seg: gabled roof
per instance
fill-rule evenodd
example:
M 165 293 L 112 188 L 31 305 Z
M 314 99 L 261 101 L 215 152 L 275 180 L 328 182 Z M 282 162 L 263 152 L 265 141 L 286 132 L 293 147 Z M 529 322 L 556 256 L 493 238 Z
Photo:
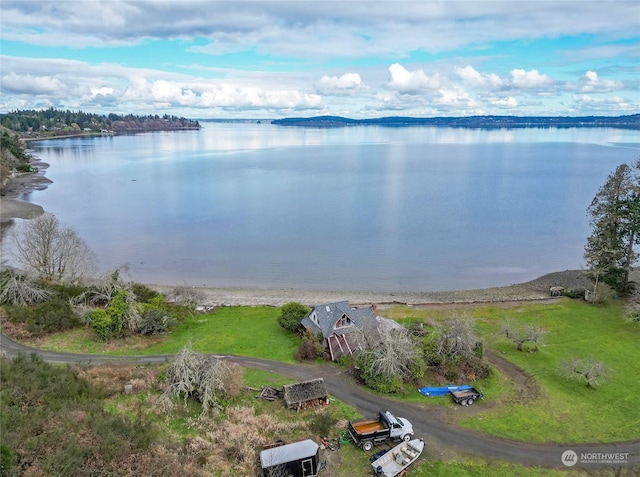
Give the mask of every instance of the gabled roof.
M 376 326 L 375 314 L 372 307 L 355 308 L 351 307 L 348 301 L 337 302 L 313 306 L 310 312 L 301 322 L 304 327 L 311 330 L 315 334 L 322 332 L 323 336 L 327 337 L 333 334 L 341 334 L 350 332 L 353 327 L 361 327 Z M 346 317 L 350 322 L 352 326 L 333 328 L 342 317 Z M 311 317 L 316 316 L 317 324 Z

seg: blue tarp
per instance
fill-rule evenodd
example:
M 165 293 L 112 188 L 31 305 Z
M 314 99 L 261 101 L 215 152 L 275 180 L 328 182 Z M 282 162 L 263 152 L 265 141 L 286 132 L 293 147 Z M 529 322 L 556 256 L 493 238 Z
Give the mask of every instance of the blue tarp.
M 442 396 L 446 396 L 452 391 L 465 390 L 473 387 L 469 385 L 462 385 L 458 386 L 454 385 L 448 385 L 450 386 L 434 387 L 424 387 L 419 389 L 419 392 L 423 395 L 429 397 Z

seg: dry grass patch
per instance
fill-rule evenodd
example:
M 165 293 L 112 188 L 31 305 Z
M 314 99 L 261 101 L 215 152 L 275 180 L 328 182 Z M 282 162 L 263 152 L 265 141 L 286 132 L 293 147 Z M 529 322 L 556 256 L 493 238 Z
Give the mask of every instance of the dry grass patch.
M 225 475 L 234 475 L 243 476 L 256 475 L 259 450 L 265 446 L 283 437 L 294 433 L 305 425 L 296 421 L 286 422 L 280 421 L 268 414 L 257 415 L 254 408 L 248 407 L 233 407 L 228 409 L 226 419 L 205 435 L 210 446 L 207 450 L 209 454 L 208 465 Z M 203 442 L 191 443 L 192 448 L 201 449 L 206 446 Z
M 125 385 L 131 385 L 134 392 L 141 392 L 158 388 L 158 367 L 154 366 L 139 366 L 127 364 L 104 364 L 99 366 L 83 365 L 76 366 L 76 371 L 78 376 L 88 381 L 96 388 L 108 396 L 123 393 Z

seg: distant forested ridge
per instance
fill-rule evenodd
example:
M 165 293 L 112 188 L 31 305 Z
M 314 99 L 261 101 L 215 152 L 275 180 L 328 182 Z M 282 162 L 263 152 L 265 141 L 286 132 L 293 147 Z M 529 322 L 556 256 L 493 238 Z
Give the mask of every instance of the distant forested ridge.
M 121 134 L 154 131 L 197 129 L 201 127 L 198 121 L 166 114 L 162 116 L 154 115 L 119 115 L 114 113 L 103 115 L 79 111 L 63 110 L 50 108 L 42 110 L 19 110 L 0 115 L 0 124 L 6 128 L 17 133 L 22 137 L 42 137 L 88 133 L 102 133 Z
M 605 127 L 631 129 L 640 129 L 640 114 L 613 117 L 603 116 L 558 117 L 554 116 L 486 116 L 421 118 L 417 117 L 388 117 L 365 119 L 354 119 L 337 116 L 323 116 L 304 118 L 287 118 L 271 121 L 272 124 L 284 126 L 313 127 L 337 127 L 371 125 L 394 127 L 421 126 L 475 128 L 550 128 Z

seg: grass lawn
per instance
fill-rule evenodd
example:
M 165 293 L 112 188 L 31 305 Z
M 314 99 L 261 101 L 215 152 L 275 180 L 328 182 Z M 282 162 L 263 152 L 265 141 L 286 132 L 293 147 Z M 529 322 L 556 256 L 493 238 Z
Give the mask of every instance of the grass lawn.
M 286 331 L 278 324 L 279 308 L 269 307 L 220 307 L 212 314 L 195 316 L 184 321 L 164 340 L 142 351 L 143 354 L 157 354 L 174 353 L 191 341 L 194 351 L 206 353 L 241 355 L 293 363 L 295 361 L 293 356 L 301 340 L 294 334 Z
M 79 353 L 99 353 L 124 355 L 131 354 L 137 355 L 170 354 L 176 353 L 191 340 L 193 351 L 216 354 L 230 354 L 255 357 L 293 363 L 293 356 L 300 342 L 300 338 L 280 327 L 277 320 L 281 309 L 272 307 L 221 307 L 211 314 L 199 314 L 188 318 L 169 334 L 159 337 L 144 337 L 134 336 L 106 343 L 96 341 L 93 332 L 87 328 L 81 328 L 54 334 L 30 343 L 42 349 Z
M 605 306 L 594 306 L 582 301 L 564 299 L 548 304 L 527 304 L 513 307 L 481 306 L 456 310 L 439 310 L 402 307 L 390 309 L 387 315 L 406 322 L 424 321 L 439 322 L 454 314 L 466 314 L 474 319 L 487 349 L 491 349 L 521 367 L 534 377 L 540 388 L 539 396 L 525 403 L 520 402 L 518 391 L 505 377 L 491 377 L 477 384 L 485 393 L 486 412 L 475 410 L 472 417 L 460 420 L 460 424 L 471 429 L 507 438 L 532 442 L 560 442 L 587 443 L 620 441 L 640 438 L 640 407 L 636 404 L 640 393 L 640 348 L 638 344 L 640 328 L 623 320 L 623 306 L 618 302 Z M 611 370 L 610 381 L 598 388 L 589 388 L 582 383 L 563 378 L 560 374 L 560 365 L 563 360 L 591 357 L 601 361 Z M 518 352 L 513 344 L 500 333 L 502 322 L 507 317 L 515 324 L 541 325 L 546 331 L 543 346 L 536 352 Z
M 640 331 L 638 327 L 622 320 L 622 306 L 596 307 L 580 302 L 564 300 L 555 305 L 546 307 L 533 306 L 515 310 L 511 315 L 512 319 L 533 324 L 540 323 L 548 332 L 540 351 L 532 353 L 516 351 L 513 344 L 503 339 L 496 339 L 492 346 L 506 358 L 528 371 L 541 385 L 542 391 L 538 398 L 524 405 L 515 402 L 482 417 L 466 420 L 461 423 L 471 428 L 509 438 L 540 442 L 609 442 L 640 438 L 640 408 L 637 403 L 640 392 L 640 348 L 638 342 Z M 561 377 L 559 370 L 561 362 L 573 358 L 587 358 L 591 357 L 603 362 L 611 371 L 610 380 L 599 388 L 590 388 L 582 383 Z

